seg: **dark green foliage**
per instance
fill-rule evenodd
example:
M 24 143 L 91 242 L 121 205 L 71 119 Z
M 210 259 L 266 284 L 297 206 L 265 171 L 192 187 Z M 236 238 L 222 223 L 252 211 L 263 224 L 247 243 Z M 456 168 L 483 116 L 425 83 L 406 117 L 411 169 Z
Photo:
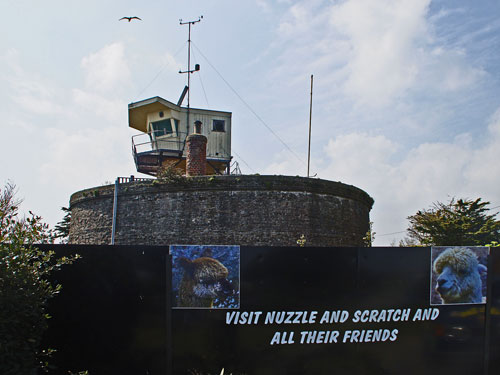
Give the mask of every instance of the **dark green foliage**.
M 71 212 L 70 208 L 62 207 L 61 206 L 61 210 L 66 213 L 65 214 L 62 220 L 55 225 L 55 237 L 60 239 L 62 243 L 67 243 L 69 238 L 70 225 L 71 219 Z
M 483 246 L 493 242 L 500 242 L 500 221 L 496 220 L 497 212 L 492 215 L 488 214 L 488 206 L 491 202 L 482 202 L 480 197 L 475 200 L 463 199 L 456 200 L 452 198 L 449 203 L 436 202 L 430 209 L 419 211 L 414 215 L 408 217 L 409 222 L 409 228 L 407 229 L 408 237 L 405 241 L 412 244 L 427 246 Z
M 372 247 L 375 240 L 375 237 L 376 233 L 373 229 L 373 222 L 370 221 L 369 224 L 369 230 L 368 230 L 363 238 L 363 242 L 365 247 Z
M 157 180 L 153 181 L 153 184 L 165 184 L 182 185 L 186 185 L 188 180 L 181 169 L 177 167 L 176 163 L 169 163 L 162 166 L 158 169 L 157 176 Z
M 41 337 L 47 326 L 46 306 L 49 299 L 55 296 L 61 289 L 61 285 L 53 285 L 47 281 L 47 277 L 64 264 L 71 263 L 74 259 L 64 258 L 56 259 L 53 252 L 44 252 L 36 248 L 35 244 L 53 242 L 53 236 L 47 225 L 42 222 L 40 217 L 30 212 L 30 216 L 22 219 L 18 217 L 18 209 L 20 201 L 15 199 L 15 187 L 11 184 L 7 184 L 4 189 L 0 189 L 0 375 L 24 375 L 33 374 L 37 368 L 48 368 L 47 358 L 51 350 L 40 350 Z

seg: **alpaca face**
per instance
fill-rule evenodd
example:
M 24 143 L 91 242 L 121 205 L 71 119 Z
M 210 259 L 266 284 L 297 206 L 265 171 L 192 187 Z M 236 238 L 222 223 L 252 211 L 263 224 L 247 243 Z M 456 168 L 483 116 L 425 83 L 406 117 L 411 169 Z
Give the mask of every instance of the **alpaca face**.
M 225 293 L 232 292 L 232 286 L 227 279 L 228 271 L 226 267 L 216 259 L 209 257 L 202 257 L 194 260 L 190 260 L 185 258 L 180 259 L 180 263 L 184 270 L 184 274 L 181 283 L 179 291 L 179 307 L 212 307 L 214 298 Z
M 475 291 L 476 285 L 481 285 L 481 281 L 477 272 L 469 269 L 461 269 L 457 270 L 451 266 L 445 266 L 442 271 L 437 280 L 436 290 L 437 290 L 443 300 L 447 303 L 454 303 L 467 302 L 465 297 L 473 295 Z
M 439 275 L 437 279 L 436 290 L 440 295 L 444 303 L 481 303 L 482 299 L 482 285 L 477 257 L 471 250 L 464 248 L 451 248 L 446 250 L 438 256 L 434 262 L 434 271 Z
M 225 285 L 225 281 L 227 281 L 228 271 L 226 267 L 216 259 L 206 257 L 204 258 L 199 258 L 193 261 L 194 266 L 193 279 L 196 281 L 193 290 L 194 295 L 200 298 L 215 298 L 218 293 L 222 291 Z

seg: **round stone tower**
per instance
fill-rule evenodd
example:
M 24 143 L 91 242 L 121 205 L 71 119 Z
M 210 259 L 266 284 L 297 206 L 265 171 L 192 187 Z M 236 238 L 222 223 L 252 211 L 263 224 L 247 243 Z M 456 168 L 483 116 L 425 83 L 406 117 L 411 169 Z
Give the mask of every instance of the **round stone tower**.
M 74 193 L 69 200 L 72 215 L 69 242 L 76 244 L 110 244 L 114 220 L 114 243 L 126 245 L 211 244 L 227 244 L 265 246 L 297 246 L 297 240 L 303 236 L 306 246 L 362 246 L 364 237 L 369 229 L 369 212 L 373 204 L 373 199 L 361 189 L 343 183 L 302 177 L 243 175 L 234 175 L 187 177 L 175 175 L 156 180 L 139 181 L 96 187 Z

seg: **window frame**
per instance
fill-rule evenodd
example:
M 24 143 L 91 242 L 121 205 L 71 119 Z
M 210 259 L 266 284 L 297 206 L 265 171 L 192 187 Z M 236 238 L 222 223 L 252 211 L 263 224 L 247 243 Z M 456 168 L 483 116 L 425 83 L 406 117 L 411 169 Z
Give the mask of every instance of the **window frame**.
M 179 120 L 172 118 L 168 118 L 157 121 L 151 121 L 149 124 L 150 132 L 153 139 L 157 139 L 177 137 L 177 129 Z M 162 123 L 162 129 L 155 129 L 155 126 L 159 126 L 159 123 Z M 170 126 L 170 132 L 165 132 L 165 130 L 168 130 L 167 125 L 168 123 Z
M 212 119 L 212 132 L 222 132 L 220 133 L 226 132 L 226 125 L 225 127 L 226 120 L 224 119 Z M 222 125 L 222 130 L 218 129 L 219 128 L 215 125 L 217 124 Z

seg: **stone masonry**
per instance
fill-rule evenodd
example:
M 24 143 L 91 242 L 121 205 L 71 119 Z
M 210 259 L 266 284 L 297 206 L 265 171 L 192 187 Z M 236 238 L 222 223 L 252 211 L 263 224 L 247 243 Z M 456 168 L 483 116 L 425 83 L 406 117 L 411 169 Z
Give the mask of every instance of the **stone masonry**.
M 372 198 L 362 190 L 342 183 L 310 178 L 281 176 L 209 176 L 185 178 L 169 181 L 154 180 L 150 182 L 138 181 L 119 185 L 115 244 L 136 245 L 203 244 L 234 244 L 252 246 L 297 246 L 297 240 L 304 234 L 307 246 L 362 246 L 364 237 L 369 228 L 369 212 L 373 204 Z M 71 196 L 70 205 L 72 216 L 70 230 L 70 244 L 109 244 L 111 239 L 114 184 L 76 192 Z

